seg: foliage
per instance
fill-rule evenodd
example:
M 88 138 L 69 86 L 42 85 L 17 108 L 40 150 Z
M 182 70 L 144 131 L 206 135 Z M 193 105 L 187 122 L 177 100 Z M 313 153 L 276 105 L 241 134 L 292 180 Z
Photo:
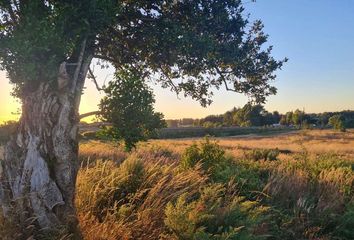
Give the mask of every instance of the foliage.
M 331 117 L 330 117 L 328 121 L 329 123 L 334 129 L 339 130 L 343 132 L 347 131 L 346 130 L 343 117 L 340 115 L 335 115 Z
M 113 1 L 106 1 L 102 2 L 96 1 L 53 1 L 49 2 L 45 1 L 34 1 L 22 2 L 19 4 L 13 4 L 7 1 L 2 1 L 0 5 L 1 17 L 0 40 L 0 50 L 1 67 L 6 70 L 11 81 L 15 86 L 15 95 L 22 98 L 30 92 L 36 90 L 40 82 L 47 82 L 51 83 L 52 89 L 56 88 L 55 81 L 57 77 L 59 66 L 64 60 L 77 65 L 80 50 L 84 39 L 89 39 L 87 42 L 87 53 L 92 53 L 94 46 L 93 41 L 97 34 L 104 31 L 104 28 L 111 22 L 114 12 L 117 11 L 117 6 L 114 6 Z M 67 70 L 73 76 L 76 67 L 75 65 L 71 65 Z
M 302 125 L 304 118 L 304 112 L 303 112 L 298 109 L 292 114 L 292 123 L 297 126 Z
M 125 153 L 110 143 L 87 142 L 80 149 L 81 155 L 91 159 L 91 164 L 81 169 L 78 179 L 78 190 L 77 203 L 81 227 L 87 240 L 102 239 L 225 239 L 322 239 L 352 239 L 353 193 L 354 176 L 353 171 L 354 162 L 351 156 L 350 146 L 340 152 L 326 153 L 309 148 L 306 153 L 291 151 L 285 155 L 281 144 L 286 140 L 294 144 L 293 140 L 303 136 L 305 146 L 309 146 L 314 137 L 321 139 L 326 136 L 327 141 L 324 145 L 327 151 L 332 137 L 336 137 L 336 149 L 341 149 L 339 144 L 351 138 L 353 133 L 349 131 L 344 134 L 326 131 L 309 132 L 306 136 L 297 134 L 279 138 L 279 154 L 277 161 L 255 161 L 244 158 L 241 146 L 235 146 L 238 152 L 233 152 L 233 161 L 226 161 L 224 166 L 218 170 L 219 175 L 228 175 L 229 177 L 213 179 L 211 174 L 206 174 L 200 163 L 193 163 L 194 167 L 181 171 L 181 166 L 177 163 L 182 161 L 185 151 L 189 149 L 189 156 L 200 154 L 203 142 L 189 147 L 190 141 L 157 141 L 139 144 L 137 150 L 132 153 Z M 233 151 L 232 140 L 222 140 L 216 145 L 228 155 Z M 123 165 L 109 160 L 106 155 L 112 154 L 112 159 L 119 155 L 117 150 L 126 155 Z M 113 200 L 104 205 L 100 205 L 103 198 Z M 266 143 L 257 138 L 255 146 Z M 244 139 L 248 146 L 252 145 L 251 139 Z M 122 181 L 114 180 L 119 176 L 125 176 Z M 274 142 L 269 138 L 267 142 L 274 147 Z M 97 160 L 102 156 L 106 161 Z M 211 141 L 214 150 L 216 143 Z M 122 195 L 124 188 L 127 194 Z
M 215 142 L 210 140 L 207 136 L 199 145 L 199 146 L 195 143 L 186 149 L 181 157 L 180 166 L 183 169 L 187 169 L 195 167 L 201 165 L 202 168 L 206 173 L 211 175 L 211 179 L 218 180 L 224 174 L 219 174 L 227 167 L 229 160 L 225 155 L 225 151 Z
M 350 239 L 354 239 L 354 230 L 353 232 L 354 226 L 354 203 L 350 203 L 347 207 L 344 213 L 340 218 L 339 221 L 338 219 L 339 225 L 337 229 L 336 228 L 335 236 L 341 239 L 349 240 Z
M 141 79 L 141 72 L 135 69 L 129 68 L 131 69 L 122 69 L 116 73 L 116 79 L 110 82 L 108 86 L 105 89 L 106 96 L 100 101 L 100 118 L 105 122 L 109 122 L 114 125 L 111 127 L 105 127 L 104 132 L 109 136 L 117 140 L 123 139 L 127 150 L 129 151 L 134 147 L 138 141 L 146 140 L 157 134 L 156 130 L 165 126 L 165 122 L 163 120 L 163 115 L 154 111 L 153 105 L 155 101 L 152 91 L 148 87 Z
M 350 221 L 346 218 L 351 215 L 350 209 L 353 192 L 354 175 L 351 166 L 352 162 L 345 160 L 341 160 L 334 156 L 328 156 L 324 155 L 313 159 L 299 159 L 294 162 L 286 162 L 281 164 L 276 167 L 270 176 L 265 192 L 271 196 L 270 202 L 276 209 L 280 210 L 290 218 L 290 220 L 283 219 L 282 221 L 291 221 L 294 227 L 289 230 L 292 231 L 292 237 L 297 239 L 303 237 L 316 237 L 325 236 L 329 234 L 333 236 L 333 239 L 345 239 L 353 233 Z M 348 209 L 344 217 L 342 214 L 346 209 L 346 205 Z M 282 227 L 290 228 L 286 224 Z M 337 228 L 341 228 L 340 232 Z
M 249 151 L 245 151 L 245 157 L 250 160 L 254 160 L 257 161 L 261 160 L 268 161 L 266 160 L 272 161 L 277 160 L 277 158 L 279 154 L 279 150 L 277 149 L 253 149 Z
M 221 115 L 211 115 L 199 120 L 196 125 L 205 126 L 203 127 L 210 126 L 216 127 L 221 126 L 239 126 L 243 127 L 260 126 L 270 125 L 279 123 L 280 119 L 280 115 L 276 111 L 272 113 L 267 112 L 262 105 L 258 104 L 247 103 L 244 107 L 240 108 L 234 108 Z
M 210 115 L 204 118 L 198 119 L 167 120 L 169 124 L 169 127 L 181 127 L 200 126 L 209 128 L 216 127 L 221 127 L 240 126 L 245 127 L 247 126 L 251 127 L 258 126 L 270 126 L 274 124 L 280 124 L 286 126 L 297 126 L 303 129 L 310 129 L 318 127 L 325 128 L 329 123 L 329 119 L 335 115 L 339 115 L 342 122 L 340 125 L 344 125 L 347 128 L 354 128 L 354 111 L 329 112 L 319 113 L 306 113 L 298 109 L 294 111 L 290 111 L 284 114 L 280 114 L 278 111 L 270 112 L 266 111 L 262 105 L 253 105 L 249 103 L 241 108 L 234 108 L 222 114 L 214 115 Z
M 264 47 L 268 36 L 262 32 L 263 26 L 260 20 L 251 23 L 244 16 L 244 9 L 241 2 L 232 0 L 222 1 L 123 1 L 119 2 L 111 0 L 101 1 L 35 1 L 21 2 L 20 6 L 3 1 L 0 5 L 1 16 L 0 27 L 1 49 L 0 53 L 1 65 L 9 74 L 10 80 L 15 83 L 19 94 L 34 90 L 40 82 L 54 82 L 60 63 L 66 61 L 73 64 L 78 62 L 82 46 L 85 45 L 84 57 L 90 61 L 88 57 L 93 55 L 118 67 L 128 64 L 142 66 L 144 73 L 151 76 L 157 72 L 162 76 L 157 80 L 163 87 L 170 88 L 177 93 L 181 92 L 199 101 L 204 106 L 211 103 L 211 87 L 220 87 L 225 84 L 229 90 L 246 94 L 256 102 L 260 103 L 265 102 L 266 97 L 276 93 L 276 88 L 270 85 L 270 81 L 275 79 L 275 71 L 281 67 L 285 60 L 277 62 L 271 55 L 272 47 Z M 73 75 L 76 67 L 70 65 L 68 74 Z
M 305 112 L 298 109 L 297 108 L 294 112 L 292 111 L 288 112 L 284 115 L 281 118 L 280 123 L 283 125 L 289 125 L 302 126 L 306 120 L 307 123 L 307 118 Z
M 236 112 L 233 118 L 233 121 L 236 125 L 245 127 L 254 126 L 259 126 L 263 125 L 263 118 L 262 120 L 265 111 L 263 106 L 259 105 L 256 105 L 246 104 L 243 108 Z
M 167 230 L 164 221 L 165 216 L 164 211 L 166 205 L 171 201 L 175 201 L 183 192 L 188 198 L 192 198 L 198 195 L 200 188 L 206 183 L 206 177 L 201 174 L 199 170 L 191 170 L 180 172 L 175 167 L 165 164 L 149 154 L 139 156 L 134 153 L 120 166 L 115 165 L 110 162 L 97 161 L 94 165 L 84 169 L 80 172 L 78 179 L 78 196 L 76 201 L 80 216 L 84 219 L 81 223 L 85 232 L 91 232 L 86 237 L 89 239 L 157 239 Z M 165 159 L 161 155 L 160 160 Z
M 170 239 L 193 239 L 197 240 L 208 239 L 222 240 L 231 239 L 258 239 L 252 234 L 255 228 L 266 218 L 268 208 L 260 206 L 257 202 L 245 201 L 245 199 L 227 191 L 232 191 L 232 186 L 227 186 L 227 188 L 220 184 L 213 184 L 203 189 L 198 199 L 193 201 L 188 201 L 185 195 L 181 195 L 177 200 L 175 204 L 171 203 L 168 204 L 165 211 L 166 215 L 165 223 L 171 232 Z

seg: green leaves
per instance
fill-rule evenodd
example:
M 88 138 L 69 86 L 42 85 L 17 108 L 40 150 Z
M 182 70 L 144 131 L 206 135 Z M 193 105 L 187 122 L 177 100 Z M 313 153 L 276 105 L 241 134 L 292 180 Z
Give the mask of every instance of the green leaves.
M 243 239 L 247 240 L 254 239 L 264 239 L 264 237 L 254 234 L 259 225 L 266 220 L 269 208 L 261 205 L 257 202 L 253 201 L 247 201 L 242 197 L 228 191 L 234 186 L 218 184 L 211 184 L 201 190 L 198 198 L 191 201 L 186 198 L 186 195 L 181 195 L 177 200 L 175 204 L 171 203 L 167 204 L 165 211 L 166 217 L 164 222 L 171 232 L 170 239 L 187 239 L 200 240 L 208 239 L 212 240 Z
M 336 114 L 338 115 L 335 115 L 329 118 L 329 123 L 334 129 L 339 130 L 343 132 L 347 131 L 346 130 L 345 124 L 344 122 L 344 118 L 340 115 Z
M 20 9 L 13 6 L 10 10 L 0 4 L 0 10 L 9 17 L 12 9 L 19 18 L 16 23 L 6 16 L 0 21 L 2 27 L 0 31 L 1 46 L 0 57 L 2 67 L 8 71 L 10 78 L 20 89 L 33 86 L 32 82 L 50 81 L 54 79 L 61 61 L 67 60 L 72 63 L 77 62 L 78 50 L 83 39 L 87 39 L 88 45 L 85 55 L 92 54 L 111 63 L 116 67 L 128 65 L 139 65 L 142 71 L 164 87 L 193 98 L 205 106 L 211 104 L 214 90 L 223 87 L 230 91 L 245 94 L 255 103 L 264 103 L 269 95 L 276 94 L 276 88 L 270 84 L 276 77 L 275 73 L 287 59 L 277 61 L 271 55 L 272 47 L 265 46 L 268 37 L 263 31 L 262 21 L 249 22 L 240 0 L 227 0 L 223 1 L 207 0 L 183 1 L 141 0 L 119 1 L 110 0 L 46 1 L 27 1 Z
M 141 71 L 132 67 L 124 66 L 126 67 L 116 72 L 116 77 L 105 89 L 106 96 L 100 102 L 101 120 L 112 123 L 113 127 L 107 129 L 106 134 L 118 140 L 125 140 L 126 149 L 129 151 L 134 147 L 138 141 L 146 140 L 155 134 L 155 130 L 164 127 L 163 114 L 154 112 L 154 108 L 153 105 L 155 101 L 152 92 L 145 83 Z
M 192 1 L 170 1 L 130 1 L 126 3 L 117 19 L 119 19 L 111 29 L 101 35 L 98 43 L 100 56 L 108 56 L 115 66 L 134 63 L 143 66 L 144 70 L 152 75 L 157 73 L 162 77 L 155 78 L 162 86 L 178 93 L 183 92 L 185 96 L 189 96 L 200 102 L 202 106 L 207 106 L 212 102 L 213 90 L 225 86 L 228 90 L 245 94 L 250 97 L 252 101 L 259 103 L 265 102 L 267 96 L 275 94 L 277 89 L 269 84 L 276 77 L 274 73 L 287 60 L 277 61 L 271 56 L 271 49 L 263 46 L 267 39 L 267 35 L 262 32 L 263 26 L 260 20 L 251 25 L 244 16 L 244 10 L 240 1 L 231 0 L 223 1 L 202 0 Z

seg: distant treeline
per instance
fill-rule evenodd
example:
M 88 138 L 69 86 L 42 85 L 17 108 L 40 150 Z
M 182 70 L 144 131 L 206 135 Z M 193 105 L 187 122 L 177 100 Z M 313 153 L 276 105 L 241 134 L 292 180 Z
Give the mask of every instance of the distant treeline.
M 291 126 L 314 127 L 325 127 L 330 125 L 330 118 L 334 116 L 339 116 L 343 121 L 346 128 L 354 128 L 354 111 L 329 112 L 319 113 L 306 113 L 298 109 L 294 111 L 290 111 L 285 114 L 281 114 L 277 111 L 271 112 L 266 111 L 262 105 L 253 105 L 249 103 L 240 109 L 235 107 L 231 110 L 219 115 L 210 115 L 204 118 L 198 119 L 186 118 L 175 120 L 166 120 L 167 125 L 172 128 L 181 127 L 191 127 L 191 126 L 212 128 L 215 127 L 223 127 L 236 126 L 243 127 L 266 126 L 276 125 Z

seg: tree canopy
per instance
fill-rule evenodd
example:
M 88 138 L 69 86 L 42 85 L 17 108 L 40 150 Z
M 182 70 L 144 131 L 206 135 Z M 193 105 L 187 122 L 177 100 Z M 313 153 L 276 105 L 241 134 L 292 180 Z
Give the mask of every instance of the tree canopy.
M 277 61 L 271 55 L 271 47 L 264 47 L 268 36 L 262 32 L 263 25 L 259 20 L 252 23 L 245 17 L 244 9 L 240 0 L 227 0 L 223 1 L 209 0 L 148 0 L 119 1 L 109 0 L 70 1 L 66 0 L 57 1 L 39 0 L 26 1 L 18 0 L 1 0 L 0 5 L 1 12 L 0 33 L 0 56 L 2 68 L 6 70 L 10 79 L 15 85 L 17 95 L 20 96 L 28 91 L 32 91 L 38 86 L 38 82 L 47 81 L 55 83 L 54 79 L 61 63 L 66 60 L 69 74 L 75 75 L 74 67 L 79 61 L 81 49 L 85 56 L 99 58 L 110 62 L 117 68 L 128 65 L 138 66 L 144 70 L 147 77 L 153 78 L 163 86 L 198 100 L 204 106 L 210 104 L 213 93 L 213 87 L 217 89 L 223 85 L 228 90 L 246 94 L 257 103 L 265 102 L 267 96 L 276 93 L 276 88 L 269 83 L 276 77 L 274 72 L 281 67 L 284 61 Z

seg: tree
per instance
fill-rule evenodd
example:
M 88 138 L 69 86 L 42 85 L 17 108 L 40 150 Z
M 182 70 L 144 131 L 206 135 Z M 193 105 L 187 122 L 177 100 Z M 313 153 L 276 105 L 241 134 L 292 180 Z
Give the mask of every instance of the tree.
M 204 118 L 200 120 L 200 124 L 204 126 L 207 125 L 210 127 L 212 126 L 216 127 L 214 126 L 221 126 L 223 123 L 223 115 L 209 115 Z
M 121 70 L 116 73 L 115 80 L 110 82 L 108 86 L 103 91 L 107 94 L 101 101 L 99 106 L 100 110 L 100 114 L 99 115 L 102 121 L 112 123 L 113 127 L 105 127 L 104 133 L 116 140 L 124 139 L 126 151 L 129 151 L 136 146 L 137 141 L 144 141 L 153 136 L 156 135 L 156 130 L 165 127 L 166 123 L 164 122 L 162 113 L 154 112 L 153 105 L 155 101 L 152 92 L 143 80 L 139 70 L 127 67 Z
M 236 111 L 237 112 L 238 110 L 235 106 L 232 110 L 228 111 L 227 112 L 223 114 L 223 122 L 226 126 L 230 126 L 233 125 L 233 117 Z
M 79 116 L 78 111 L 85 80 L 93 58 L 101 59 L 103 65 L 110 63 L 117 69 L 127 65 L 141 69 L 143 76 L 159 83 L 164 87 L 193 98 L 205 106 L 211 103 L 212 87 L 219 89 L 223 84 L 227 90 L 245 94 L 254 102 L 259 103 L 265 102 L 266 97 L 277 92 L 270 82 L 276 78 L 275 71 L 279 69 L 286 60 L 278 61 L 271 56 L 271 47 L 264 47 L 268 37 L 263 33 L 261 21 L 249 22 L 244 13 L 244 9 L 240 0 L 217 1 L 213 0 L 163 0 L 78 0 L 74 1 L 70 0 L 0 0 L 0 58 L 1 68 L 7 71 L 8 76 L 14 87 L 13 94 L 22 100 L 22 113 L 16 135 L 10 140 L 6 146 L 0 185 L 0 201 L 6 217 L 18 213 L 21 224 L 27 219 L 35 219 L 35 229 L 54 229 L 59 225 L 66 227 L 69 232 L 75 232 L 77 223 L 74 202 L 76 178 L 79 166 L 78 161 L 78 130 Z
M 287 112 L 286 115 L 286 121 L 287 125 L 291 125 L 293 122 L 293 112 L 291 111 L 292 112 Z
M 272 115 L 273 115 L 273 123 L 279 124 L 280 120 L 281 120 L 281 116 L 278 111 L 274 111 Z
M 338 114 L 336 114 L 329 118 L 328 122 L 333 128 L 334 129 L 339 130 L 343 132 L 347 131 L 346 130 L 344 120 L 342 116 Z
M 302 122 L 304 119 L 304 112 L 299 110 L 298 108 L 292 115 L 292 123 L 297 126 L 301 126 Z
M 235 114 L 234 117 L 234 121 L 236 125 L 244 127 L 256 126 L 260 126 L 264 125 L 266 112 L 263 106 L 259 104 L 254 105 L 250 103 L 247 103 L 243 108 L 238 110 Z

